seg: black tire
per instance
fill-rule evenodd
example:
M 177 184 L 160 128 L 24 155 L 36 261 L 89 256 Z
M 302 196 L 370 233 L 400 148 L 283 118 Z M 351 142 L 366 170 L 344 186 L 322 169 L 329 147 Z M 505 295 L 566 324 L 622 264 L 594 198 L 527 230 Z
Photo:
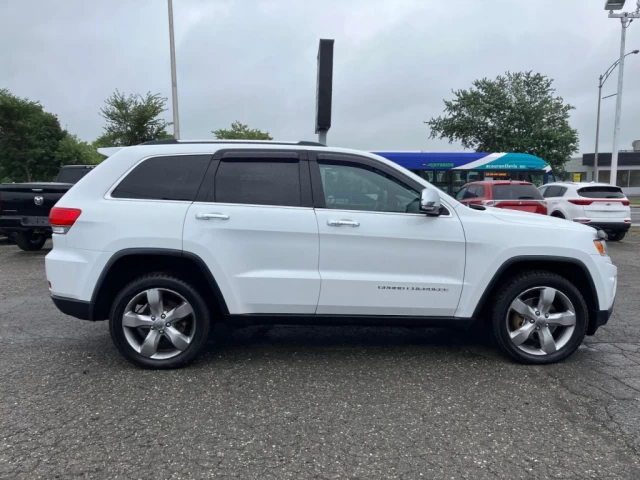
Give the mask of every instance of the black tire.
M 22 231 L 16 233 L 14 238 L 16 243 L 18 247 L 24 251 L 36 251 L 42 249 L 46 241 L 46 235 L 43 233 L 38 233 L 31 231 Z
M 608 234 L 608 240 L 616 242 L 620 241 L 625 238 L 627 232 L 613 232 Z
M 500 349 L 510 357 L 518 362 L 526 364 L 550 364 L 562 361 L 574 353 L 582 343 L 588 327 L 588 308 L 582 295 L 574 285 L 562 276 L 546 271 L 529 271 L 515 275 L 503 283 L 499 288 L 492 311 L 491 319 L 493 336 Z M 551 287 L 566 295 L 574 306 L 576 319 L 575 328 L 572 335 L 565 345 L 554 353 L 543 355 L 535 355 L 523 351 L 513 343 L 509 334 L 507 314 L 513 301 L 524 292 L 535 287 Z
M 126 285 L 117 296 L 112 305 L 109 322 L 112 340 L 118 349 L 127 360 L 140 367 L 154 369 L 172 369 L 186 366 L 194 360 L 206 344 L 208 339 L 211 321 L 210 316 L 210 310 L 198 290 L 188 283 L 182 280 L 163 273 L 153 273 L 141 277 Z M 169 289 L 181 295 L 192 306 L 195 329 L 191 342 L 187 348 L 176 356 L 165 359 L 153 359 L 144 356 L 134 349 L 126 338 L 123 323 L 123 315 L 128 304 L 136 295 L 153 288 Z
M 552 218 L 553 217 L 564 219 L 567 218 L 560 212 L 556 211 L 551 214 Z

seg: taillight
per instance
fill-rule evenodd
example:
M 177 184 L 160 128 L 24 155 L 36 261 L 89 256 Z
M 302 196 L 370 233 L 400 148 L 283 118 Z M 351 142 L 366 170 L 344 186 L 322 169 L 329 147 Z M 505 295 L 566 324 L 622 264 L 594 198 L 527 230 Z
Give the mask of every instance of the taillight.
M 627 199 L 621 201 L 622 205 L 627 206 L 629 206 L 630 205 L 630 201 Z
M 482 200 L 481 202 L 483 206 L 493 206 L 495 205 L 495 201 L 493 200 Z
M 573 204 L 582 206 L 591 205 L 592 202 L 593 204 L 593 200 L 581 199 L 569 199 L 568 201 Z
M 60 234 L 66 234 L 73 225 L 80 215 L 82 213 L 80 209 L 76 209 L 53 207 L 50 212 L 49 218 L 53 233 Z

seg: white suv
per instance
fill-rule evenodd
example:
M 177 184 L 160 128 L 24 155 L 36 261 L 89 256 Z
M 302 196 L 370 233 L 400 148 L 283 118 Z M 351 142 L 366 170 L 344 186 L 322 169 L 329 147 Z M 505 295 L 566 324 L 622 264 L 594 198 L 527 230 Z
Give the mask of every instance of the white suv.
M 46 271 L 53 301 L 62 312 L 86 320 L 109 320 L 113 342 L 126 358 L 141 367 L 170 368 L 188 364 L 203 349 L 214 321 L 236 326 L 259 324 L 367 324 L 467 327 L 477 321 L 491 331 L 501 349 L 518 362 L 544 364 L 563 360 L 577 349 L 586 334 L 591 335 L 610 318 L 616 290 L 617 269 L 608 257 L 603 231 L 550 217 L 479 206 L 467 207 L 396 164 L 374 154 L 307 143 L 207 141 L 191 142 L 170 140 L 102 151 L 110 156 L 63 197 L 51 212 L 54 248 L 46 257 Z
M 608 240 L 619 241 L 624 238 L 631 225 L 631 219 L 629 201 L 619 187 L 603 183 L 595 183 L 559 182 L 545 185 L 539 188 L 542 194 L 547 200 L 548 214 L 554 217 L 562 218 L 576 222 L 590 225 L 604 230 L 608 235 Z

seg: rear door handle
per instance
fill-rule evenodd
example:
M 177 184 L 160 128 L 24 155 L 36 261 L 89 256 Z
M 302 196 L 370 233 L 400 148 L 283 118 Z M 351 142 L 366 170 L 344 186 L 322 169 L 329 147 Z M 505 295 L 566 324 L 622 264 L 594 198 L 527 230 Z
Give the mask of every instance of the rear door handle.
M 228 220 L 230 217 L 227 215 L 220 213 L 199 213 L 195 215 L 195 218 L 199 220 L 208 220 L 213 219 Z
M 347 226 L 356 227 L 360 226 L 359 222 L 350 220 L 328 220 L 327 223 L 330 226 Z

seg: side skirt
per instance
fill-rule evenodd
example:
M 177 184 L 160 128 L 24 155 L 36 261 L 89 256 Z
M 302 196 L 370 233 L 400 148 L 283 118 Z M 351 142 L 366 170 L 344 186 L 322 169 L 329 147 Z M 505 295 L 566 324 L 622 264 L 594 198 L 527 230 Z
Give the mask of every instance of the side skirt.
M 422 327 L 445 328 L 455 328 L 466 329 L 474 323 L 475 319 L 471 318 L 447 317 L 386 316 L 346 315 L 286 314 L 229 314 L 224 316 L 225 322 L 231 326 L 240 327 L 259 325 L 341 326 L 353 326 Z

